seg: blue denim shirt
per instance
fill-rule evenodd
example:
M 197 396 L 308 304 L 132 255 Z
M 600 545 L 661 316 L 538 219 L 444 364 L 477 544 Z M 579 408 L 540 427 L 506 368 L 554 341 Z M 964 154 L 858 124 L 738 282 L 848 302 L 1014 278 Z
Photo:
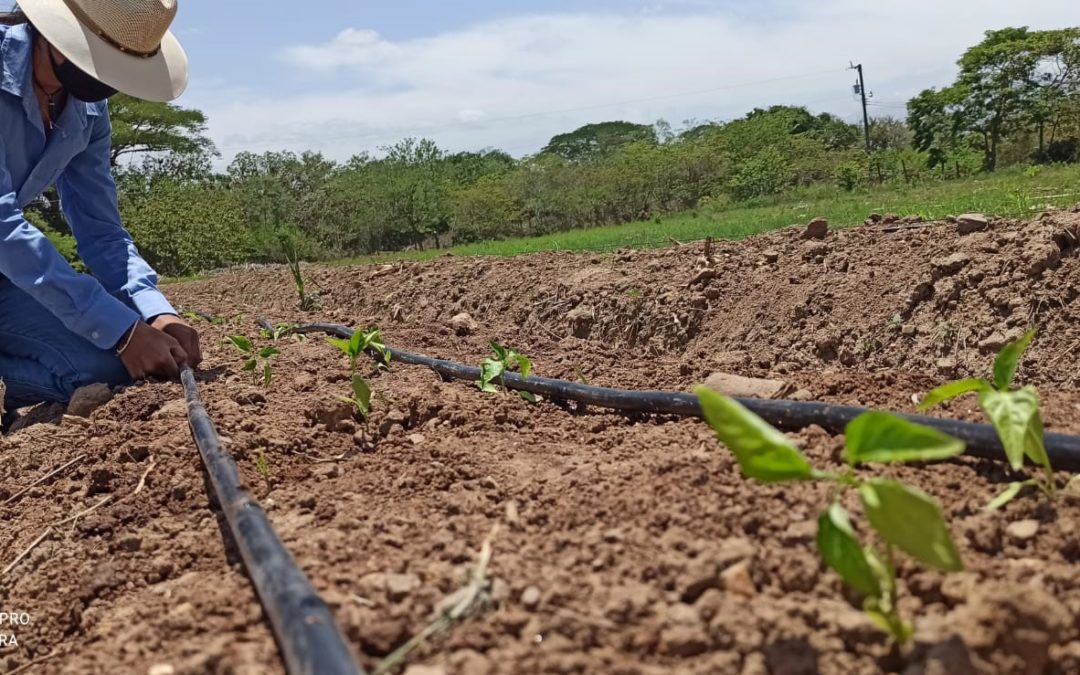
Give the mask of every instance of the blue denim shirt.
M 0 27 L 0 55 L 3 67 L 0 83 L 0 275 L 28 293 L 61 320 L 67 328 L 102 349 L 112 349 L 136 320 L 176 312 L 157 288 L 157 275 L 139 254 L 129 233 L 122 226 L 118 208 L 117 191 L 110 169 L 111 127 L 106 103 L 89 104 L 71 98 L 47 138 L 32 81 L 32 36 L 28 25 Z M 79 254 L 95 276 L 76 273 L 41 231 L 26 221 L 22 209 L 55 182 L 59 191 L 62 208 L 77 243 Z

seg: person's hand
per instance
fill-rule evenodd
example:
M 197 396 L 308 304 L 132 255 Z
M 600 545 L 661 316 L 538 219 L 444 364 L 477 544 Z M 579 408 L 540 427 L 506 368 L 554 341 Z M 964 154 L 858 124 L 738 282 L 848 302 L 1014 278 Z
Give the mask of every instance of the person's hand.
M 120 358 L 129 375 L 135 380 L 142 380 L 150 377 L 175 378 L 179 373 L 179 366 L 188 360 L 188 355 L 177 340 L 163 331 L 157 330 L 140 320 L 125 334 L 120 343 L 122 347 Z
M 174 338 L 180 345 L 187 356 L 186 363 L 195 369 L 202 361 L 199 333 L 177 315 L 165 314 L 151 319 L 150 326 Z

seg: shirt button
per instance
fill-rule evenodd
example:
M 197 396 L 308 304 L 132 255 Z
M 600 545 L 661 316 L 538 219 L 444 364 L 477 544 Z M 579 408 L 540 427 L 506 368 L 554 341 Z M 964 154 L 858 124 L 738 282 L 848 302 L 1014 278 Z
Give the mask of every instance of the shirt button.
M 97 340 L 101 337 L 100 336 L 99 332 L 95 331 L 91 333 L 91 335 L 92 339 Z

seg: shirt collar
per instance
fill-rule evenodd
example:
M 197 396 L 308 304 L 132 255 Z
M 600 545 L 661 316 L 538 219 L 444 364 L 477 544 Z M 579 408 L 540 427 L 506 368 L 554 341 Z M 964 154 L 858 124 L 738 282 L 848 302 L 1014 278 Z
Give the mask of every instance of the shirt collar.
M 3 71 L 0 80 L 0 89 L 22 98 L 29 117 L 39 116 L 32 94 L 24 98 L 23 91 L 32 90 L 32 50 L 33 36 L 29 23 L 2 28 L 3 39 L 0 43 L 0 58 L 3 64 Z M 68 107 L 74 108 L 78 125 L 85 126 L 87 116 L 96 117 L 102 113 L 99 104 L 87 103 L 70 99 Z
M 24 90 L 27 86 L 31 77 L 30 69 L 32 40 L 28 24 L 7 27 L 3 32 L 3 39 L 0 43 L 0 57 L 3 63 L 3 72 L 0 81 L 0 89 L 8 92 L 17 96 L 22 96 Z

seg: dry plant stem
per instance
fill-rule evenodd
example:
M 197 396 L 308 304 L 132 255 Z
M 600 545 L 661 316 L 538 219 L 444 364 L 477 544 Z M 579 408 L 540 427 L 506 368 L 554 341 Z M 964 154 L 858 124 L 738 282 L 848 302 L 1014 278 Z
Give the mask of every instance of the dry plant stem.
M 56 657 L 60 655 L 61 651 L 54 651 L 49 654 L 30 661 L 8 672 L 7 675 L 15 675 L 29 671 L 32 668 Z
M 480 555 L 471 575 L 469 584 L 453 596 L 461 594 L 461 598 L 448 609 L 442 610 L 438 616 L 421 631 L 388 656 L 373 670 L 372 675 L 386 675 L 399 667 L 406 658 L 435 635 L 449 628 L 455 622 L 465 617 L 483 595 L 488 583 L 487 571 L 492 555 L 492 542 L 498 532 L 499 527 L 497 523 L 483 543 Z
M 62 521 L 53 524 L 47 527 L 45 531 L 13 561 L 0 573 L 0 576 L 5 576 L 11 571 L 35 549 L 39 545 L 52 534 L 56 532 L 65 525 L 72 523 L 84 516 L 88 515 L 112 500 L 111 494 L 92 506 Z
M 8 498 L 3 505 L 8 506 L 16 501 L 32 489 L 54 477 L 71 467 L 86 459 L 86 455 L 81 455 L 52 471 Z

